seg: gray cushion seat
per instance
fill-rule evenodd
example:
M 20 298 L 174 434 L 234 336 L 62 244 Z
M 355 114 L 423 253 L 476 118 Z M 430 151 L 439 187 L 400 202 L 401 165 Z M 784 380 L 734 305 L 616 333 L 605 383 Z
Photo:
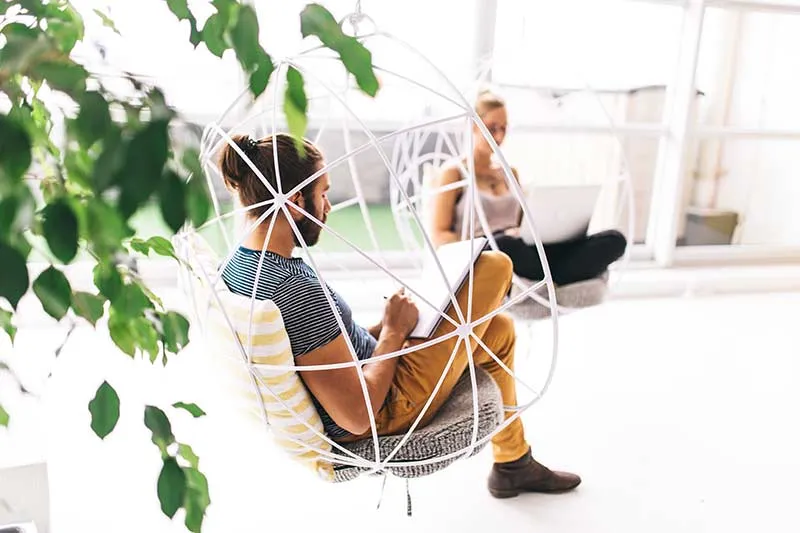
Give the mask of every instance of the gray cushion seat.
M 596 278 L 561 286 L 555 287 L 556 299 L 559 307 L 570 310 L 594 306 L 603 302 L 607 294 L 608 288 L 608 274 Z M 517 318 L 529 320 L 545 319 L 551 316 L 550 308 L 529 297 L 510 307 L 509 311 Z M 548 298 L 547 287 L 543 286 L 536 292 L 546 300 Z M 520 294 L 524 290 L 514 285 L 510 294 L 512 298 Z
M 389 463 L 398 463 L 425 460 L 443 456 L 463 450 L 471 444 L 474 423 L 472 386 L 468 369 L 457 384 L 449 397 L 429 425 L 417 429 Z M 478 440 L 493 432 L 503 419 L 503 407 L 499 389 L 489 374 L 480 367 L 475 367 L 478 401 Z M 426 476 L 442 469 L 462 456 L 457 455 L 448 459 L 429 464 L 410 466 L 391 466 L 386 469 L 397 477 L 412 478 Z M 374 448 L 373 439 L 370 438 L 342 445 L 355 454 L 368 460 L 374 460 Z M 341 482 L 353 479 L 368 470 L 367 468 L 342 465 L 336 465 L 334 475 L 334 482 Z M 383 459 L 397 446 L 403 437 L 403 434 L 379 437 L 380 454 Z M 471 455 L 476 454 L 486 443 L 476 448 Z

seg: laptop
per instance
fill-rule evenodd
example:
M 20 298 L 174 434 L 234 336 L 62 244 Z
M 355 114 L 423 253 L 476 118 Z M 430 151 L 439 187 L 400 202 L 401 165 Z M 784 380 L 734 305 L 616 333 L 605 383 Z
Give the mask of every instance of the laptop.
M 601 185 L 575 185 L 573 186 L 557 186 L 535 187 L 526 194 L 526 203 L 532 215 L 535 229 L 543 244 L 550 244 L 578 239 L 586 234 L 600 194 Z M 520 230 L 520 237 L 526 244 L 533 245 L 535 240 L 527 222 L 523 219 Z

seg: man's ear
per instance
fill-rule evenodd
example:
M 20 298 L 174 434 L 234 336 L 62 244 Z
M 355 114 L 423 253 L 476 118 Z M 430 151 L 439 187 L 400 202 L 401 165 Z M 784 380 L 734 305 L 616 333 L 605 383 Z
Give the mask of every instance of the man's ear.
M 306 210 L 305 199 L 301 192 L 298 192 L 288 198 L 290 202 L 305 210 Z M 293 220 L 299 220 L 305 218 L 305 215 L 293 207 L 291 206 L 287 206 L 292 214 Z

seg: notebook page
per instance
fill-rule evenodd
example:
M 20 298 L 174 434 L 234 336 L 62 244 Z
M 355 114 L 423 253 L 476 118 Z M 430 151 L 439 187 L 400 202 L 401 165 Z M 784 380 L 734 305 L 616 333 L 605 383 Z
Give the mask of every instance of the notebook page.
M 421 279 L 408 285 L 428 300 L 431 304 L 438 305 L 438 309 L 444 312 L 451 302 L 450 297 L 450 291 L 456 291 L 468 277 L 470 264 L 474 262 L 486 245 L 487 241 L 486 237 L 475 237 L 471 254 L 468 240 L 447 244 L 440 247 L 436 252 L 448 282 L 443 281 L 441 274 L 432 258 L 427 261 L 424 267 Z M 409 338 L 430 338 L 442 317 L 437 310 L 416 299 L 419 312 L 419 319 Z

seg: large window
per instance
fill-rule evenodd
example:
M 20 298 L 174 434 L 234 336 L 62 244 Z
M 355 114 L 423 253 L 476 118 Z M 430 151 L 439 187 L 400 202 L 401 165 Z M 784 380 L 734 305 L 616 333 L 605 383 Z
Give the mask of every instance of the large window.
M 584 181 L 602 182 L 610 192 L 620 189 L 620 180 L 629 179 L 631 197 L 617 193 L 603 198 L 596 218 L 608 221 L 609 212 L 625 214 L 618 218 L 621 228 L 631 226 L 633 243 L 645 243 L 658 153 L 658 134 L 662 127 L 668 86 L 675 77 L 679 52 L 683 10 L 679 5 L 654 4 L 623 1 L 566 0 L 561 2 L 534 1 L 525 3 L 499 2 L 490 80 L 507 99 L 512 127 L 505 151 L 532 185 L 566 184 Z M 631 223 L 627 204 L 635 202 L 636 210 Z
M 531 170 L 533 182 L 575 181 L 575 161 L 565 154 L 561 163 L 547 147 L 565 134 L 574 140 L 570 154 L 593 160 L 592 175 L 614 163 L 630 175 L 636 209 L 634 241 L 664 266 L 695 257 L 729 259 L 746 250 L 746 258 L 800 255 L 800 235 L 794 206 L 800 205 L 797 150 L 800 141 L 800 61 L 795 51 L 800 43 L 800 2 L 750 2 L 719 0 L 683 2 L 649 1 L 591 1 L 569 0 L 561 2 L 498 3 L 491 80 L 504 91 L 509 101 L 513 127 L 507 141 L 510 154 Z M 613 133 L 622 147 L 618 158 L 606 137 Z M 547 164 L 542 164 L 541 150 L 548 154 Z
M 759 246 L 773 248 L 800 247 L 800 223 L 795 206 L 800 205 L 800 182 L 797 178 L 800 162 L 797 156 L 800 145 L 800 105 L 796 96 L 800 90 L 800 60 L 794 51 L 800 44 L 800 12 L 767 12 L 716 7 L 705 9 L 697 72 L 697 84 L 704 94 L 704 105 L 699 108 L 692 125 L 694 136 L 689 140 L 688 148 L 694 157 L 688 162 L 692 177 L 685 215 L 686 235 L 678 244 L 696 246 L 722 244 L 740 245 L 749 249 Z
M 597 90 L 628 90 L 644 86 L 665 86 L 673 77 L 677 58 L 682 12 L 679 6 L 640 3 L 617 0 L 565 0 L 555 1 L 534 0 L 526 2 L 498 2 L 495 50 L 493 65 L 494 81 L 505 84 L 522 84 L 547 88 L 582 89 L 588 86 Z
M 632 240 L 640 245 L 637 256 L 652 257 L 665 266 L 692 256 L 728 258 L 746 248 L 748 257 L 768 258 L 775 251 L 800 259 L 800 236 L 794 206 L 800 204 L 798 145 L 800 141 L 800 55 L 800 2 L 729 0 L 561 0 L 436 2 L 413 0 L 404 3 L 362 0 L 361 6 L 380 28 L 408 42 L 442 71 L 461 91 L 471 91 L 478 76 L 487 73 L 509 102 L 511 126 L 505 149 L 527 182 L 545 184 L 602 180 L 613 185 L 628 176 L 635 205 Z M 77 4 L 87 15 L 87 33 L 98 47 L 75 51 L 92 58 L 92 67 L 110 78 L 123 69 L 164 87 L 169 102 L 200 126 L 218 117 L 245 85 L 232 54 L 218 60 L 201 45 L 196 51 L 188 42 L 188 26 L 171 17 L 163 0 L 107 1 L 122 37 L 103 27 L 91 14 L 98 2 L 78 0 Z M 381 97 L 373 101 L 354 94 L 346 99 L 370 130 L 380 135 L 408 123 L 446 115 L 443 101 L 409 84 L 410 80 L 446 89 L 431 67 L 401 46 L 370 40 L 376 63 L 406 78 L 383 72 Z M 255 2 L 266 47 L 277 57 L 294 54 L 312 44 L 301 39 L 298 16 L 307 0 L 287 0 L 280 2 Z M 347 113 L 335 99 L 321 98 L 311 104 L 310 134 L 326 131 L 321 141 L 330 154 L 344 154 L 342 132 Z M 372 204 L 388 202 L 388 172 L 374 152 L 357 160 Z M 312 71 L 332 86 L 341 87 L 345 78 L 323 60 Z M 339 19 L 356 9 L 356 0 L 329 0 L 324 3 Z M 620 194 L 605 199 L 605 214 L 628 211 Z M 335 192 L 344 200 L 353 194 L 344 166 Z M 192 7 L 202 11 L 207 2 L 191 0 Z M 359 126 L 350 118 L 345 126 L 355 132 Z M 308 77 L 310 94 L 320 88 Z

